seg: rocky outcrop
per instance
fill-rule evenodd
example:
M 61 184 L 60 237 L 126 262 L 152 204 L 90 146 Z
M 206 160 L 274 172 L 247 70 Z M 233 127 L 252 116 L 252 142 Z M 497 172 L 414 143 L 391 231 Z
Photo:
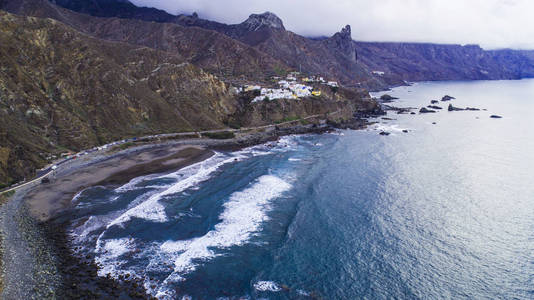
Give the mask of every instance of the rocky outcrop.
M 455 99 L 454 97 L 447 95 L 446 95 L 442 97 L 441 101 L 449 101 Z
M 356 63 L 357 57 L 357 52 L 354 45 L 351 34 L 351 29 L 350 25 L 346 25 L 341 31 L 335 34 L 330 38 L 325 40 L 325 44 L 330 48 L 342 54 L 349 60 Z
M 419 113 L 436 113 L 436 111 L 434 110 L 427 109 L 426 107 L 422 107 L 419 111 Z
M 239 25 L 248 31 L 257 31 L 266 28 L 270 28 L 274 29 L 285 30 L 282 20 L 278 16 L 271 12 L 266 12 L 262 14 L 251 14 L 247 20 Z
M 448 111 L 461 111 L 466 110 L 461 108 L 455 107 L 451 104 L 449 104 L 448 109 Z
M 442 109 L 442 107 L 434 105 L 428 105 L 427 107 L 431 109 L 435 109 L 440 110 Z
M 392 102 L 394 100 L 399 99 L 396 97 L 394 97 L 388 94 L 385 94 L 380 97 L 380 100 L 385 103 L 388 102 Z

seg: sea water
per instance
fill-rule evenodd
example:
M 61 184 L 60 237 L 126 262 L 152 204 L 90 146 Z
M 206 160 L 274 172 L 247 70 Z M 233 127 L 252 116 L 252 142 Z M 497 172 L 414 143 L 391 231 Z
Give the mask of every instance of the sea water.
M 340 131 L 330 134 L 282 137 L 279 141 L 232 152 L 219 152 L 209 159 L 169 174 L 156 174 L 135 179 L 120 187 L 94 187 L 81 192 L 73 201 L 71 236 L 80 256 L 91 252 L 100 266 L 99 275 L 116 277 L 127 274 L 142 279 L 149 293 L 162 299 L 189 297 L 196 299 L 266 298 L 271 299 L 358 299 L 425 298 L 534 299 L 534 80 L 515 81 L 443 82 L 413 84 L 387 92 L 400 99 L 388 105 L 419 108 L 448 94 L 457 99 L 439 103 L 444 109 L 434 114 L 387 114 L 392 120 L 376 119 L 378 123 L 362 131 Z M 449 103 L 457 107 L 478 107 L 480 111 L 446 111 Z M 503 119 L 491 119 L 492 114 L 502 115 Z M 389 136 L 378 135 L 380 131 L 391 132 Z

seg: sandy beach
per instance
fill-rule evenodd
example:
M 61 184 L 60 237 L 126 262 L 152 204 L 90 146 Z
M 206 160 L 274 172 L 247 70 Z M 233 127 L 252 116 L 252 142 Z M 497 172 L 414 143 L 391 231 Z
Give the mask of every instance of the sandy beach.
M 86 188 L 97 185 L 120 184 L 125 183 L 134 178 L 148 174 L 159 173 L 180 169 L 186 166 L 203 160 L 213 155 L 212 151 L 200 146 L 190 145 L 162 145 L 148 150 L 138 151 L 125 151 L 106 159 L 92 163 L 64 174 L 59 174 L 53 177 L 50 183 L 40 185 L 27 194 L 25 200 L 31 215 L 41 221 L 46 221 L 61 211 L 69 207 L 72 199 L 77 193 Z

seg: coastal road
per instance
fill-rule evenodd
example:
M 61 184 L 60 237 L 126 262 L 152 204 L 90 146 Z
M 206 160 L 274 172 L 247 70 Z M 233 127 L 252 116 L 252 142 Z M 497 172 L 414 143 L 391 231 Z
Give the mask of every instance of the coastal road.
M 7 189 L 2 191 L 0 191 L 0 195 L 13 191 L 15 191 L 18 189 L 37 182 L 41 180 L 51 174 L 54 171 L 50 168 L 48 168 L 46 173 L 43 174 L 41 171 L 41 175 L 30 181 Z

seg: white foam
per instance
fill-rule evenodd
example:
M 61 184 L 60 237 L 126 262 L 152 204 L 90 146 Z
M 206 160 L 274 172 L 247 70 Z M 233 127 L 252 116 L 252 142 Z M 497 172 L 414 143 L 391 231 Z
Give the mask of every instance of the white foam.
M 155 190 L 139 195 L 124 211 L 117 211 L 87 221 L 82 228 L 74 229 L 81 234 L 74 240 L 83 245 L 88 238 L 96 239 L 95 261 L 99 266 L 98 276 L 110 275 L 116 278 L 123 273 L 145 279 L 145 286 L 149 293 L 163 299 L 175 299 L 174 289 L 170 287 L 171 283 L 183 280 L 183 275 L 196 269 L 197 264 L 211 259 L 217 256 L 216 250 L 242 245 L 259 232 L 264 221 L 268 219 L 267 214 L 270 202 L 291 188 L 291 184 L 274 175 L 263 175 L 242 191 L 234 192 L 224 205 L 224 210 L 219 217 L 221 221 L 214 229 L 203 236 L 189 240 L 145 243 L 141 241 L 136 246 L 136 240 L 128 238 L 112 239 L 105 238 L 108 229 L 115 225 L 123 226 L 133 218 L 141 218 L 157 222 L 165 222 L 168 217 L 165 212 L 165 205 L 159 201 L 166 196 L 184 192 L 211 178 L 220 167 L 226 164 L 244 160 L 255 156 L 271 154 L 293 150 L 298 146 L 298 137 L 287 136 L 283 138 L 272 147 L 261 145 L 248 148 L 229 154 L 218 153 L 206 160 L 166 175 L 152 175 L 138 178 L 114 191 L 121 192 L 138 189 L 137 185 L 147 179 L 175 179 L 175 182 L 160 187 L 154 185 Z M 151 272 L 171 274 L 163 281 L 149 281 L 144 274 Z M 138 266 L 130 263 L 133 255 L 146 262 Z M 94 231 L 100 228 L 104 229 L 97 238 Z M 295 177 L 290 174 L 283 174 L 284 178 L 288 180 Z M 156 289 L 151 287 L 156 283 Z
M 297 293 L 302 296 L 310 296 L 310 293 L 306 291 L 301 289 L 297 289 Z
M 71 203 L 74 204 L 78 201 L 79 197 L 82 195 L 85 190 L 83 190 L 79 192 L 72 198 Z
M 165 212 L 165 207 L 158 201 L 168 195 L 175 194 L 182 192 L 199 184 L 200 183 L 209 179 L 211 174 L 223 165 L 229 163 L 242 159 L 240 156 L 232 156 L 229 158 L 225 155 L 218 153 L 209 159 L 187 167 L 174 173 L 157 177 L 160 178 L 176 178 L 180 180 L 161 192 L 154 194 L 145 201 L 131 208 L 109 224 L 108 228 L 114 225 L 119 225 L 128 221 L 135 217 L 156 222 L 163 222 L 167 221 L 167 216 Z
M 101 254 L 101 255 L 95 257 L 95 263 L 100 267 L 98 271 L 98 276 L 105 276 L 109 274 L 119 275 L 117 274 L 131 273 L 126 271 L 119 272 L 119 267 L 126 262 L 122 259 L 120 259 L 120 256 L 132 252 L 135 248 L 135 241 L 131 238 L 123 238 L 117 239 L 103 240 L 99 238 L 96 245 L 95 252 Z
M 220 216 L 222 222 L 216 225 L 214 229 L 203 236 L 194 239 L 183 241 L 167 241 L 160 246 L 162 251 L 174 255 L 174 272 L 164 282 L 168 283 L 182 280 L 182 275 L 195 270 L 197 260 L 205 261 L 218 256 L 213 252 L 212 248 L 227 248 L 233 246 L 238 246 L 243 244 L 260 229 L 262 222 L 268 219 L 266 214 L 269 208 L 269 202 L 274 199 L 279 197 L 291 188 L 290 184 L 279 178 L 271 175 L 264 175 L 249 187 L 242 191 L 236 192 L 230 196 L 230 200 L 224 204 L 225 210 Z
M 148 175 L 134 178 L 127 183 L 115 189 L 115 192 L 124 192 L 138 189 L 137 184 L 138 184 L 148 179 L 150 179 L 154 177 L 153 173 L 152 175 Z M 141 187 L 144 188 L 146 187 Z
M 301 161 L 303 159 L 295 158 L 289 158 L 288 161 L 297 162 L 297 161 Z
M 376 124 L 373 128 L 374 130 L 390 132 L 401 132 L 404 130 L 406 130 L 406 128 L 400 128 L 399 125 L 395 124 L 394 125 Z
M 280 286 L 276 283 L 272 281 L 259 281 L 254 284 L 254 288 L 258 291 L 265 292 L 267 291 L 272 292 L 279 292 L 282 290 Z

